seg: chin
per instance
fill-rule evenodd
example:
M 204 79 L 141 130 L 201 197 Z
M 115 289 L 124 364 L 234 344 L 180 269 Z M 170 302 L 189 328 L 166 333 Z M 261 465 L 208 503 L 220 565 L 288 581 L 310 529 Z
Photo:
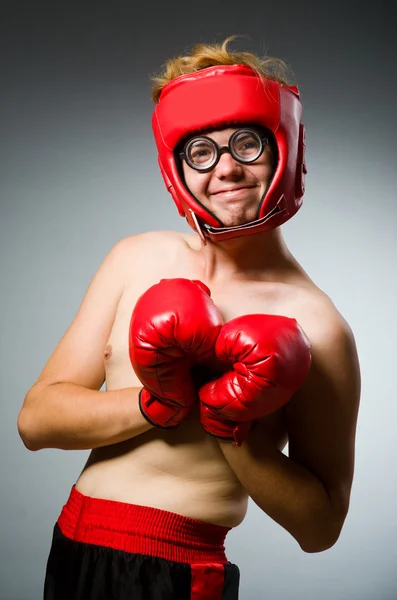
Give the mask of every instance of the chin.
M 222 219 L 223 227 L 227 227 L 227 228 L 231 227 L 235 227 L 239 226 L 244 225 L 251 222 L 245 219 L 230 219 L 224 218 L 226 219 Z
M 245 215 L 233 215 L 227 214 L 219 217 L 225 227 L 232 227 L 244 225 L 250 223 L 256 219 L 256 211 L 251 214 Z

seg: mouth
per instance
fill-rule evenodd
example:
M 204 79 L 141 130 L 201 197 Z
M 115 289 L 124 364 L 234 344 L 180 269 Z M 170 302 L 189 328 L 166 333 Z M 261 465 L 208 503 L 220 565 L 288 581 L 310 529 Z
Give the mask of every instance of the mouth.
M 240 186 L 238 187 L 230 188 L 228 189 L 226 188 L 210 194 L 212 196 L 228 198 L 235 198 L 243 195 L 247 193 L 247 191 L 252 189 L 257 186 Z

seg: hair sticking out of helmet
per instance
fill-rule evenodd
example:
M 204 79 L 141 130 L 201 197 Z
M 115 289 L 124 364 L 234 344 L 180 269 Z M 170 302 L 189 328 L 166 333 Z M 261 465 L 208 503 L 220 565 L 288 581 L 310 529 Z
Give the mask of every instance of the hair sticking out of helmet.
M 194 73 L 202 69 L 215 66 L 242 64 L 252 68 L 259 75 L 277 81 L 285 85 L 292 85 L 293 74 L 291 68 L 280 58 L 267 56 L 261 57 L 253 53 L 228 50 L 229 44 L 236 39 L 243 36 L 233 35 L 228 37 L 221 43 L 206 44 L 202 43 L 194 44 L 189 54 L 171 58 L 165 62 L 163 70 L 159 74 L 150 76 L 153 84 L 152 95 L 153 102 L 157 103 L 163 88 L 174 79 L 180 76 Z

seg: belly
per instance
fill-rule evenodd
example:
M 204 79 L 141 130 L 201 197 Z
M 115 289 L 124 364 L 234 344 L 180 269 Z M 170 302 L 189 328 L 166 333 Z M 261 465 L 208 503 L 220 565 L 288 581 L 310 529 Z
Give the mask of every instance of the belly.
M 201 426 L 197 409 L 192 410 L 188 417 L 177 429 L 166 431 L 155 428 L 137 437 L 122 443 L 93 450 L 83 471 L 76 484 L 77 490 L 89 496 L 148 506 L 177 513 L 192 518 L 229 527 L 234 527 L 241 523 L 246 513 L 248 500 L 247 493 L 227 463 L 216 440 L 204 432 Z
M 183 423 L 175 429 L 169 430 L 152 429 L 126 442 L 93 450 L 76 484 L 77 489 L 85 495 L 157 508 L 199 520 L 227 527 L 235 527 L 243 521 L 247 511 L 248 495 L 224 457 L 215 438 L 207 434 L 200 425 L 198 405 L 189 414 Z M 280 449 L 285 445 L 286 434 L 281 411 L 268 417 L 264 431 Z

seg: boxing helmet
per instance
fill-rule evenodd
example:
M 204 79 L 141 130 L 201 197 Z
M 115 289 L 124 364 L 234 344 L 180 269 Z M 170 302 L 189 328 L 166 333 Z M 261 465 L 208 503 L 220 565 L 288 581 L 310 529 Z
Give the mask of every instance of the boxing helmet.
M 302 204 L 306 170 L 305 159 L 305 128 L 301 121 L 302 110 L 298 88 L 264 77 L 246 65 L 235 64 L 210 67 L 175 78 L 163 88 L 153 113 L 152 124 L 158 155 L 159 166 L 166 186 L 175 201 L 180 215 L 185 217 L 192 228 L 197 231 L 203 240 L 208 237 L 214 242 L 271 230 L 289 220 L 298 210 Z M 225 227 L 220 220 L 194 197 L 184 183 L 177 149 L 190 136 L 204 131 L 248 124 L 263 127 L 271 133 L 277 148 L 278 161 L 271 181 L 261 200 L 256 219 L 246 224 L 232 227 Z

